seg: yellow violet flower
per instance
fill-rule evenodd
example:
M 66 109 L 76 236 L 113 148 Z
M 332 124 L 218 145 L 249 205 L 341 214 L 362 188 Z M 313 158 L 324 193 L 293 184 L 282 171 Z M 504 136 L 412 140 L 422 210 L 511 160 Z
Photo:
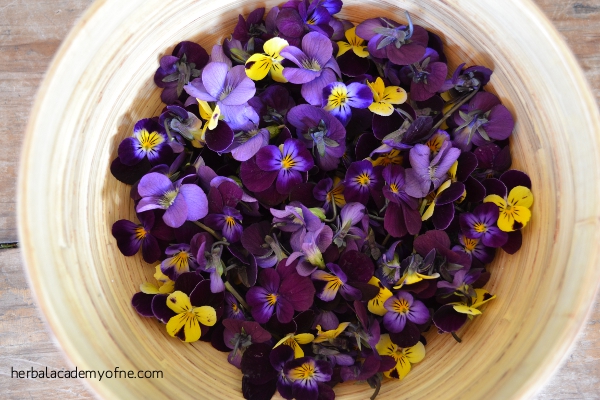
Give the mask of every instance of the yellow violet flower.
M 167 297 L 167 306 L 177 314 L 169 319 L 166 326 L 167 333 L 173 337 L 178 337 L 185 342 L 193 342 L 199 340 L 201 336 L 201 329 L 200 324 L 207 326 L 212 326 L 217 322 L 217 318 L 215 309 L 209 306 L 193 307 L 191 303 L 188 295 L 180 291 L 175 291 Z
M 201 100 L 197 99 L 199 106 L 199 112 L 201 117 L 205 122 L 203 125 L 201 130 L 197 133 L 193 133 L 193 139 L 191 142 L 194 147 L 199 148 L 204 147 L 205 143 L 205 136 L 207 129 L 212 130 L 216 128 L 218 121 L 222 118 L 220 112 L 220 107 L 216 104 L 214 111 L 211 107 L 208 102 Z
M 518 230 L 526 226 L 531 217 L 531 212 L 529 209 L 533 203 L 533 194 L 526 186 L 516 186 L 511 190 L 506 199 L 496 195 L 489 195 L 484 198 L 483 203 L 491 202 L 497 205 L 499 209 L 498 227 L 503 231 L 508 232 Z
M 174 290 L 174 286 L 175 282 L 169 279 L 169 277 L 163 274 L 159 265 L 156 266 L 154 277 L 158 283 L 157 285 L 147 282 L 140 285 L 141 292 L 148 294 L 171 294 Z
M 275 348 L 283 344 L 291 347 L 294 351 L 295 358 L 300 358 L 304 357 L 304 352 L 300 346 L 302 344 L 307 344 L 311 342 L 315 339 L 314 335 L 308 333 L 298 334 L 290 333 L 281 339 L 273 348 Z
M 270 71 L 271 76 L 274 81 L 283 83 L 287 82 L 286 78 L 283 76 L 282 72 L 284 68 L 281 63 L 284 59 L 280 54 L 281 51 L 290 44 L 286 40 L 279 37 L 275 37 L 266 41 L 263 47 L 265 54 L 253 54 L 246 62 L 245 67 L 246 75 L 251 79 L 256 81 L 264 79 Z
M 476 296 L 471 298 L 471 306 L 464 302 L 454 302 L 449 304 L 453 305 L 454 310 L 460 313 L 467 314 L 470 320 L 473 316 L 483 314 L 478 308 L 489 301 L 496 298 L 496 296 L 491 294 L 484 289 L 475 289 Z
M 403 104 L 407 99 L 406 91 L 402 88 L 397 86 L 391 86 L 385 87 L 383 80 L 379 76 L 374 83 L 367 81 L 367 84 L 370 88 L 373 94 L 373 103 L 367 108 L 374 113 L 383 116 L 390 116 L 394 111 L 393 105 Z
M 379 286 L 379 293 L 373 299 L 369 300 L 368 305 L 368 310 L 372 313 L 376 315 L 382 316 L 387 313 L 387 309 L 385 309 L 384 304 L 387 299 L 393 296 L 393 293 L 382 284 L 378 278 L 372 277 L 368 283 L 375 286 Z
M 393 357 L 396 362 L 396 366 L 390 370 L 383 373 L 387 377 L 401 380 L 411 371 L 411 364 L 419 362 L 425 357 L 425 347 L 420 341 L 416 345 L 409 348 L 401 348 L 392 342 L 388 334 L 382 334 L 376 346 L 377 352 L 381 355 L 385 355 Z
M 342 41 L 338 41 L 339 50 L 336 58 L 339 57 L 351 49 L 358 57 L 365 58 L 369 56 L 366 45 L 364 44 L 365 40 L 361 38 L 356 35 L 356 27 L 353 27 L 345 32 L 345 37 L 347 42 Z
M 322 331 L 321 325 L 317 325 L 316 330 L 317 328 L 317 337 L 313 341 L 313 343 L 321 343 L 327 341 L 331 341 L 340 335 L 348 326 L 350 322 L 345 322 L 340 324 L 336 329 L 326 331 Z

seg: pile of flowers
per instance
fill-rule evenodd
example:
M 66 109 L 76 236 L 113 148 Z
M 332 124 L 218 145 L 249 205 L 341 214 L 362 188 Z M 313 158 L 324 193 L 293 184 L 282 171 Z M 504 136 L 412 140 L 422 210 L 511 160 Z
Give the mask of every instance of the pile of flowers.
M 161 59 L 154 78 L 166 106 L 160 116 L 137 121 L 132 135 L 122 141 L 110 169 L 117 179 L 130 185 L 138 221 L 118 220 L 111 229 L 120 250 L 126 257 L 139 253 L 155 270 L 156 282 L 143 283 L 131 302 L 138 314 L 165 323 L 168 334 L 186 342 L 205 341 L 227 354 L 228 361 L 242 370 L 242 394 L 249 399 L 269 399 L 277 390 L 285 399 L 334 399 L 334 385 L 348 381 L 365 381 L 378 390 L 383 378 L 403 379 L 425 355 L 425 331 L 449 332 L 460 342 L 456 332 L 470 319 L 482 313 L 481 306 L 495 297 L 482 288 L 491 277 L 485 266 L 493 260 L 498 248 L 512 254 L 521 248 L 521 230 L 530 221 L 533 198 L 529 176 L 512 169 L 508 141 L 514 127 L 513 117 L 497 96 L 484 90 L 493 72 L 486 67 L 461 65 L 449 72 L 441 37 L 414 24 L 406 13 L 406 23 L 384 18 L 371 18 L 357 25 L 334 16 L 343 7 L 340 0 L 293 0 L 267 12 L 262 7 L 240 18 L 231 37 L 208 52 L 196 43 L 185 41 Z

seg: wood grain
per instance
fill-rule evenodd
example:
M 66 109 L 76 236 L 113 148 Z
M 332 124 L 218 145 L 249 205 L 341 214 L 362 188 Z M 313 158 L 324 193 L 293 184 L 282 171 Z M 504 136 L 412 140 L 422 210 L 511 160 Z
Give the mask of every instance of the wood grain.
M 91 1 L 47 1 L 21 0 L 17 1 L 0 1 L 0 91 L 0 113 L 3 117 L 0 128 L 5 151 L 0 153 L 0 241 L 13 241 L 16 237 L 14 213 L 15 203 L 14 197 L 18 150 L 31 103 L 42 75 L 58 45 L 76 18 Z M 0 346 L 2 353 L 0 360 L 0 392 L 11 398 L 92 398 L 81 382 L 76 381 L 54 380 L 9 380 L 5 372 L 20 365 L 22 369 L 39 364 L 58 369 L 69 367 L 60 352 L 54 346 L 40 320 L 20 268 L 19 250 L 0 250 L 1 287 L 0 292 Z M 562 33 L 576 55 L 593 87 L 596 98 L 600 100 L 600 62 L 597 45 L 600 34 L 600 1 L 577 2 L 553 0 L 537 0 L 536 2 Z M 579 399 L 600 398 L 600 322 L 600 305 L 598 301 L 585 329 L 568 361 L 538 395 L 537 399 Z

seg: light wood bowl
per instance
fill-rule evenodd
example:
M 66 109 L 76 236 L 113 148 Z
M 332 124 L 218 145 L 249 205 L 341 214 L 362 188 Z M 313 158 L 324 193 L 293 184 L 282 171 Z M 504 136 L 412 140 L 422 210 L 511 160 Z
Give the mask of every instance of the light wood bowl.
M 153 268 L 138 257 L 122 257 L 110 232 L 113 222 L 122 218 L 134 219 L 128 187 L 112 177 L 108 168 L 120 141 L 130 134 L 137 119 L 158 115 L 163 106 L 152 79 L 160 58 L 182 40 L 195 40 L 209 50 L 232 32 L 238 13 L 247 13 L 260 4 L 270 8 L 280 1 L 190 0 L 103 0 L 93 4 L 62 45 L 38 94 L 26 135 L 20 173 L 19 202 L 20 233 L 30 282 L 49 324 L 68 357 L 80 369 L 109 370 L 164 370 L 164 379 L 118 379 L 88 380 L 95 391 L 104 398 L 175 398 L 240 399 L 241 373 L 227 363 L 225 356 L 204 343 L 189 345 L 169 337 L 159 322 L 139 317 L 130 305 L 130 298 L 144 281 L 152 279 Z M 356 22 L 378 15 L 404 21 L 403 10 L 409 10 L 415 22 L 443 36 L 452 71 L 461 62 L 484 65 L 495 70 L 488 89 L 499 95 L 518 121 L 511 145 L 515 168 L 527 171 L 532 179 L 535 198 L 532 223 L 524 230 L 524 247 L 514 256 L 500 255 L 491 266 L 492 278 L 487 288 L 498 297 L 486 306 L 484 314 L 459 331 L 464 343 L 458 344 L 448 335 L 428 334 L 427 356 L 403 382 L 387 381 L 381 391 L 379 399 L 506 399 L 527 397 L 543 384 L 567 353 L 585 319 L 600 278 L 599 258 L 600 250 L 600 121 L 593 96 L 575 59 L 553 26 L 529 0 L 438 0 L 400 1 L 347 0 L 341 15 Z M 365 384 L 344 384 L 335 388 L 340 399 L 367 399 L 373 391 Z

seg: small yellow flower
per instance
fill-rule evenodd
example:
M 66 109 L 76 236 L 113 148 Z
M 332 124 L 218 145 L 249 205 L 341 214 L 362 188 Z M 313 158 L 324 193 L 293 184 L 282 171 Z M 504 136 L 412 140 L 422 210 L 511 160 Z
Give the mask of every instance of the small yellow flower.
M 482 314 L 482 313 L 478 308 L 489 301 L 496 298 L 496 296 L 491 294 L 484 289 L 475 289 L 476 296 L 471 298 L 471 305 L 464 302 L 460 302 L 448 303 L 453 305 L 454 310 L 460 313 L 467 314 L 470 320 L 474 316 Z
M 205 121 L 202 127 L 202 129 L 193 134 L 193 139 L 191 142 L 194 147 L 199 148 L 204 147 L 205 143 L 205 135 L 207 130 L 211 130 L 215 129 L 219 121 L 222 117 L 220 113 L 220 107 L 216 104 L 214 110 L 211 107 L 208 102 L 201 100 L 197 99 L 199 106 L 199 111 L 201 118 Z
M 345 322 L 340 324 L 336 329 L 326 331 L 322 331 L 321 325 L 317 325 L 316 329 L 318 330 L 317 337 L 313 341 L 313 343 L 321 343 L 327 341 L 331 341 L 340 335 L 348 326 L 350 322 Z
M 169 319 L 166 326 L 167 333 L 173 337 L 179 337 L 186 342 L 194 342 L 200 339 L 201 335 L 201 329 L 200 324 L 207 326 L 213 326 L 217 320 L 216 312 L 214 308 L 209 306 L 194 307 L 192 306 L 188 295 L 180 291 L 175 291 L 167 297 L 167 306 L 177 314 Z
M 390 370 L 383 373 L 387 377 L 401 380 L 411 371 L 411 364 L 419 362 L 425 357 L 425 347 L 420 341 L 416 345 L 409 348 L 401 348 L 392 342 L 388 334 L 382 334 L 376 346 L 377 352 L 381 355 L 385 355 L 393 357 L 396 362 L 396 366 Z
M 394 111 L 393 105 L 403 104 L 407 99 L 406 91 L 402 88 L 397 86 L 391 86 L 385 87 L 383 80 L 379 76 L 374 83 L 367 81 L 367 84 L 370 88 L 373 94 L 374 99 L 372 104 L 368 107 L 371 112 L 383 116 L 390 116 Z
M 342 179 L 336 176 L 333 180 L 333 188 L 327 193 L 326 198 L 326 203 L 330 203 L 335 200 L 335 204 L 338 208 L 342 208 L 346 203 L 343 193 L 345 188 Z
M 509 192 L 507 200 L 497 195 L 489 195 L 484 198 L 484 203 L 492 202 L 499 207 L 499 216 L 497 224 L 502 231 L 509 232 L 521 229 L 527 225 L 531 217 L 531 212 L 529 209 L 533 203 L 533 194 L 527 187 L 521 186 L 516 186 Z
M 246 75 L 251 79 L 256 81 L 264 79 L 270 71 L 273 81 L 284 83 L 288 81 L 286 79 L 283 75 L 282 72 L 284 68 L 281 64 L 284 58 L 280 54 L 281 51 L 290 44 L 286 40 L 279 37 L 275 37 L 266 41 L 263 47 L 265 54 L 253 54 L 246 62 L 245 67 Z
M 351 49 L 358 57 L 365 58 L 369 55 L 366 44 L 364 45 L 365 41 L 361 38 L 356 35 L 356 27 L 353 27 L 345 32 L 345 37 L 348 42 L 340 41 L 337 42 L 339 49 L 338 53 L 336 57 L 339 57 Z
M 372 313 L 376 315 L 382 316 L 387 313 L 387 309 L 385 309 L 384 304 L 387 299 L 393 296 L 393 293 L 382 284 L 378 278 L 372 277 L 368 283 L 375 286 L 379 286 L 379 292 L 376 297 L 375 297 L 368 302 L 368 310 Z
M 154 277 L 157 281 L 157 285 L 147 282 L 143 283 L 140 287 L 141 292 L 148 294 L 171 294 L 174 290 L 174 286 L 175 282 L 171 280 L 165 275 L 161 272 L 160 264 L 155 267 L 156 271 Z
M 290 333 L 281 339 L 273 348 L 275 348 L 283 344 L 291 347 L 294 351 L 295 358 L 300 358 L 304 357 L 304 352 L 300 346 L 302 344 L 307 344 L 311 342 L 315 339 L 314 335 L 308 333 L 298 334 Z

